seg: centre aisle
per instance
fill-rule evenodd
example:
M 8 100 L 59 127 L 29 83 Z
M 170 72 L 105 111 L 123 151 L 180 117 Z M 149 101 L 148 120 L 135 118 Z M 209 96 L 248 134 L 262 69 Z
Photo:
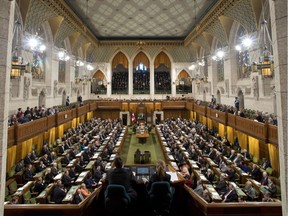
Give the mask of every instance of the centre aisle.
M 128 133 L 125 141 L 123 146 L 121 155 L 124 161 L 125 161 L 125 165 L 129 165 L 134 164 L 134 154 L 138 148 L 141 152 L 148 151 L 150 151 L 151 155 L 151 164 L 155 164 L 158 159 L 163 159 L 164 161 L 164 156 L 160 145 L 158 141 L 155 129 L 155 127 L 153 127 L 151 131 L 149 136 L 144 144 L 140 143 L 138 139 L 134 133 L 133 135 L 132 129 L 128 127 Z

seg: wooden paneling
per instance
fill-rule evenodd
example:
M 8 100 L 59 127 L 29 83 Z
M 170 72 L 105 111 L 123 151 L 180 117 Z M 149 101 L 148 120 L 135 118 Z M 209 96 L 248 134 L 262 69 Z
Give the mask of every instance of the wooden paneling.
M 273 125 L 270 125 L 269 123 L 268 128 L 268 143 L 274 144 L 278 145 L 278 131 L 277 126 Z
M 165 110 L 164 115 L 164 119 L 169 118 L 175 118 L 182 117 L 186 116 L 186 112 L 188 111 L 184 110 L 180 110 L 182 109 L 178 110 L 175 109 L 171 110 Z
M 267 137 L 267 127 L 264 123 L 260 123 L 253 120 L 236 116 L 236 129 L 247 134 L 248 135 L 253 136 L 253 137 L 261 140 L 266 141 Z
M 222 112 L 218 110 L 209 108 L 207 106 L 207 117 L 225 125 L 226 125 L 227 122 L 226 121 L 227 117 L 226 119 L 226 112 Z
M 110 109 L 121 110 L 122 102 L 120 101 L 98 101 L 97 104 L 97 109 Z
M 185 109 L 186 107 L 186 102 L 184 101 L 162 101 L 162 108 L 163 110 L 168 109 Z
M 140 103 L 138 102 L 130 102 L 129 105 L 129 110 L 127 111 L 130 111 L 132 113 L 136 113 L 137 112 L 137 108 Z
M 47 130 L 47 118 L 40 118 L 40 119 L 27 123 L 22 124 L 17 126 L 16 133 L 16 142 L 19 143 L 27 140 Z
M 234 203 L 208 203 L 198 196 L 192 189 L 185 185 L 185 190 L 183 194 L 187 203 L 189 207 L 186 209 L 190 212 L 186 212 L 186 215 L 195 215 L 195 211 L 197 214 L 197 216 L 230 216 L 234 215 L 249 216 L 261 215 L 262 216 L 282 216 L 282 211 L 281 202 L 256 202 Z
M 14 126 L 10 126 L 8 129 L 8 146 L 7 146 L 8 148 L 15 144 L 15 126 L 13 125 Z
M 89 108 L 90 110 L 89 105 L 89 104 L 83 106 L 77 107 L 77 113 L 78 117 L 83 115 L 87 113 L 88 111 L 89 113 Z
M 56 120 L 57 122 L 57 126 L 58 126 L 69 121 L 73 119 L 72 115 L 72 111 L 70 110 L 66 110 L 68 111 L 61 112 L 56 114 L 57 118 L 56 116 L 57 120 Z
M 96 116 L 103 119 L 115 119 L 119 118 L 119 111 L 115 110 L 98 110 Z
M 159 110 L 157 111 L 160 111 L 162 110 L 162 106 L 161 102 L 156 102 L 154 103 L 155 111 Z
M 235 128 L 236 124 L 236 115 L 228 113 L 227 116 L 227 125 L 233 127 L 231 128 Z
M 90 112 L 96 110 L 97 108 L 97 106 L 96 102 L 90 102 L 89 107 Z
M 71 110 L 72 119 L 76 118 L 77 116 L 78 118 L 77 113 L 77 109 L 75 108 Z
M 47 129 L 48 129 L 52 128 L 56 126 L 56 116 L 58 115 L 51 115 L 47 117 Z
M 129 111 L 129 106 L 128 102 L 123 102 L 122 105 L 121 110 L 124 111 Z
M 196 114 L 199 114 L 203 116 L 206 116 L 206 106 L 202 106 L 200 105 L 194 104 L 194 111 L 198 113 Z
M 192 101 L 186 101 L 186 109 L 190 111 L 193 111 L 194 109 L 194 102 Z

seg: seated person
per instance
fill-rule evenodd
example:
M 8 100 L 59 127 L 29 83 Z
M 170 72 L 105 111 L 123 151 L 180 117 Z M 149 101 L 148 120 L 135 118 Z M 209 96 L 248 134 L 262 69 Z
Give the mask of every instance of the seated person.
M 84 200 L 85 198 L 82 194 L 81 190 L 79 187 L 76 191 L 75 195 L 74 196 L 73 203 L 78 204 Z
M 85 183 L 82 183 L 80 186 L 80 190 L 82 195 L 83 195 L 84 198 L 88 197 L 91 193 L 88 189 Z
M 61 204 L 62 202 L 62 201 L 66 195 L 66 191 L 67 193 L 66 189 L 65 189 L 63 184 L 58 184 L 60 185 L 55 185 L 57 186 L 53 189 L 52 196 L 52 201 L 56 203 L 54 204 Z
M 146 183 L 147 189 L 149 192 L 151 188 L 153 182 L 162 181 L 166 181 L 170 183 L 171 181 L 171 175 L 167 173 L 166 172 L 166 165 L 164 161 L 162 160 L 158 160 L 156 164 L 156 172 L 151 176 L 149 181 L 148 184 L 147 181 L 147 179 L 143 179 L 144 183 Z
M 132 186 L 134 184 L 136 184 L 136 178 L 134 173 L 130 170 L 123 168 L 124 165 L 123 162 L 122 158 L 118 156 L 116 156 L 114 160 L 114 164 L 115 168 L 110 169 L 107 173 L 105 181 L 107 181 L 109 185 L 110 184 L 119 184 L 124 186 L 128 195 L 130 196 L 132 202 L 135 201 L 136 201 L 137 195 L 137 193 Z
M 248 198 L 246 198 L 250 201 L 252 201 L 256 199 L 257 198 L 257 194 L 255 188 L 254 189 L 253 185 L 251 181 L 247 181 L 244 189 L 242 190 L 247 194 Z
M 228 192 L 225 193 L 222 197 L 223 201 L 222 199 L 222 202 L 238 202 L 238 198 L 237 191 L 235 189 L 233 184 L 229 183 L 228 187 L 228 189 L 229 187 Z
M 84 183 L 85 183 L 87 188 L 89 189 L 93 188 L 97 186 L 97 184 L 92 177 L 92 176 L 91 172 L 89 172 L 86 177 L 84 181 Z
M 215 177 L 214 172 L 210 169 L 209 168 L 205 174 L 205 176 L 209 182 L 213 183 Z
M 270 177 L 268 179 L 268 184 L 264 186 L 269 192 L 271 197 L 276 197 L 277 189 L 277 188 L 276 184 L 275 184 L 273 179 Z
M 73 179 L 69 176 L 69 170 L 65 170 L 65 171 L 63 175 L 61 180 L 63 184 L 65 187 L 69 187 L 74 183 Z
M 198 180 L 197 181 L 197 185 L 195 189 L 194 188 L 194 192 L 198 194 L 200 196 L 204 195 L 203 194 L 204 189 L 202 184 L 202 180 L 200 179 Z
M 54 181 L 53 177 L 54 179 L 54 177 L 51 171 L 51 168 L 50 167 L 46 169 L 44 176 L 45 176 L 44 179 L 45 183 L 48 184 L 55 182 Z
M 228 190 L 228 189 L 225 179 L 225 175 L 227 175 L 222 173 L 220 176 L 220 178 L 218 182 L 215 187 L 216 191 L 221 195 L 226 193 Z
M 260 170 L 258 166 L 255 164 L 253 164 L 252 167 L 252 169 L 249 173 L 249 174 L 251 177 L 253 179 L 257 181 L 261 181 L 259 179 L 260 174 Z
M 39 177 L 36 181 L 36 182 L 33 188 L 33 192 L 38 193 L 36 194 L 40 194 L 45 188 L 46 187 L 43 181 L 42 177 Z

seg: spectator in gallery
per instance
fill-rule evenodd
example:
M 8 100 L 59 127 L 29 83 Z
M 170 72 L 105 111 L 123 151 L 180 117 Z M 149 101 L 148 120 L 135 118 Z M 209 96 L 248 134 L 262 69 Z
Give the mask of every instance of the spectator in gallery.
M 234 104 L 236 110 L 235 112 L 237 115 L 240 107 L 240 102 L 238 98 L 239 97 L 235 97 Z
M 212 105 L 215 105 L 216 103 L 216 99 L 213 94 L 211 100 Z
M 65 101 L 67 107 L 68 106 L 70 105 L 70 100 L 68 95 L 66 98 L 66 103 Z

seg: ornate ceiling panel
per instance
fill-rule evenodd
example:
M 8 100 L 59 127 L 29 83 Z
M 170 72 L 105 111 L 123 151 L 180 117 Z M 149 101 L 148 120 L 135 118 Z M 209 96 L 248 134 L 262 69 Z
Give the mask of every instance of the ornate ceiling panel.
M 184 39 L 189 33 L 202 15 L 217 1 L 215 0 L 104 0 L 73 0 L 75 1 L 65 0 L 65 1 L 71 8 L 88 26 L 98 39 L 133 38 L 167 38 Z
M 243 0 L 238 0 L 235 5 L 236 6 L 232 7 L 225 11 L 225 15 L 228 16 L 237 21 L 242 25 L 243 25 L 248 32 L 252 32 L 257 30 L 257 27 L 256 18 L 252 8 L 251 1 Z
M 39 1 L 31 1 L 30 4 L 31 4 L 29 8 L 27 19 L 24 27 L 26 31 L 32 34 L 34 34 L 37 30 L 42 24 L 42 23 L 46 21 L 50 18 L 55 16 L 55 15 L 49 8 L 49 7 Z

